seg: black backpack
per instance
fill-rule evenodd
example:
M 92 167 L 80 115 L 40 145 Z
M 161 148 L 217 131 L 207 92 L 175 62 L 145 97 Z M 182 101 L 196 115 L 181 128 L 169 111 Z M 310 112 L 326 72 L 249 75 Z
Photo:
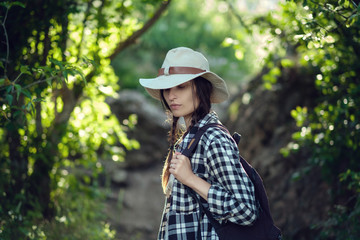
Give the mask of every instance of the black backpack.
M 257 219 L 253 225 L 249 226 L 244 226 L 229 222 L 221 224 L 213 217 L 209 210 L 203 206 L 200 200 L 192 189 L 186 186 L 187 193 L 191 196 L 198 202 L 200 209 L 200 215 L 197 235 L 197 239 L 201 240 L 201 231 L 200 226 L 201 216 L 205 213 L 218 235 L 220 240 L 278 240 L 282 239 L 281 231 L 278 227 L 274 225 L 273 219 L 270 212 L 268 198 L 261 178 L 257 171 L 239 154 L 239 159 L 244 169 L 254 185 L 255 191 L 255 197 L 259 207 L 259 213 Z M 198 129 L 192 129 L 192 131 L 195 135 L 187 147 L 182 153 L 190 159 L 201 137 L 209 127 L 217 127 L 230 134 L 226 127 L 217 123 L 211 123 L 213 124 L 208 124 Z M 232 135 L 233 140 L 238 144 L 241 137 L 237 132 Z

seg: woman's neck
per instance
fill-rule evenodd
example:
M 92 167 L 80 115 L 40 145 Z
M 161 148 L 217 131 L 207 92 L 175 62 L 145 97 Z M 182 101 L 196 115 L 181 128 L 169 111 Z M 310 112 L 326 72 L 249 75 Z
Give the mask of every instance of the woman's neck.
M 185 126 L 186 124 L 186 129 L 189 130 L 189 128 L 191 125 L 192 119 L 192 115 L 190 115 L 182 117 L 184 118 Z

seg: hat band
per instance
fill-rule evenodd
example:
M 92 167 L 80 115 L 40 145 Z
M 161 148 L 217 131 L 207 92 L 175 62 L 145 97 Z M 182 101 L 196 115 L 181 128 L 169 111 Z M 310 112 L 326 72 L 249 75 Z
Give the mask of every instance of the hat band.
M 181 74 L 196 74 L 204 72 L 206 72 L 207 71 L 202 69 L 191 67 L 170 67 L 166 69 L 164 68 L 160 68 L 158 72 L 158 76 L 164 75 Z M 167 72 L 164 71 L 168 70 L 167 71 Z

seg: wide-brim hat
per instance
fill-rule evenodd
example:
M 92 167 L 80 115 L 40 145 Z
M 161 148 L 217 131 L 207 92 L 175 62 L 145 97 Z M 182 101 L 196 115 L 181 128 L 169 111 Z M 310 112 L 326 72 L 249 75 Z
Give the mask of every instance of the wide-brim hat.
M 206 79 L 211 83 L 213 87 L 210 99 L 211 103 L 219 103 L 228 99 L 229 95 L 225 81 L 221 77 L 210 71 L 209 64 L 206 58 L 201 53 L 185 47 L 180 47 L 169 50 L 156 78 L 144 79 L 146 78 L 140 78 L 139 82 L 153 98 L 161 100 L 160 89 L 169 89 L 194 79 L 198 77 L 202 77 Z

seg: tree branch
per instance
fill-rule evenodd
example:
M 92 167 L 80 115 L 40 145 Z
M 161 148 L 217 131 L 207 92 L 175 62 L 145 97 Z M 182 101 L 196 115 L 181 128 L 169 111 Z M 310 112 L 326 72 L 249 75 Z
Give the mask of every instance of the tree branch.
M 227 2 L 227 3 L 229 7 L 229 8 L 233 14 L 237 19 L 240 23 L 245 29 L 248 32 L 246 33 L 252 34 L 252 31 L 246 23 L 245 25 L 245 23 L 240 15 L 240 13 L 239 15 L 233 6 L 230 2 Z
M 172 0 L 166 0 L 168 1 L 163 1 L 162 3 L 156 12 L 155 12 L 154 16 L 147 21 L 142 28 L 137 31 L 136 31 L 128 38 L 124 41 L 119 43 L 117 47 L 114 51 L 108 58 L 112 61 L 119 53 L 132 44 L 142 35 L 151 27 L 152 27 L 160 17 L 162 14 L 168 7 L 171 1 Z
M 6 28 L 5 24 L 7 19 L 9 8 L 8 6 L 6 9 L 6 10 L 5 14 L 4 19 L 1 24 L 3 28 L 6 42 L 6 56 L 4 70 L 4 75 L 6 79 L 7 77 L 7 67 L 9 59 L 9 41 Z
M 39 84 L 50 80 L 51 81 L 59 76 L 53 76 L 48 78 L 47 78 L 36 81 L 29 84 L 23 87 L 23 89 L 26 89 L 31 87 L 37 84 Z

